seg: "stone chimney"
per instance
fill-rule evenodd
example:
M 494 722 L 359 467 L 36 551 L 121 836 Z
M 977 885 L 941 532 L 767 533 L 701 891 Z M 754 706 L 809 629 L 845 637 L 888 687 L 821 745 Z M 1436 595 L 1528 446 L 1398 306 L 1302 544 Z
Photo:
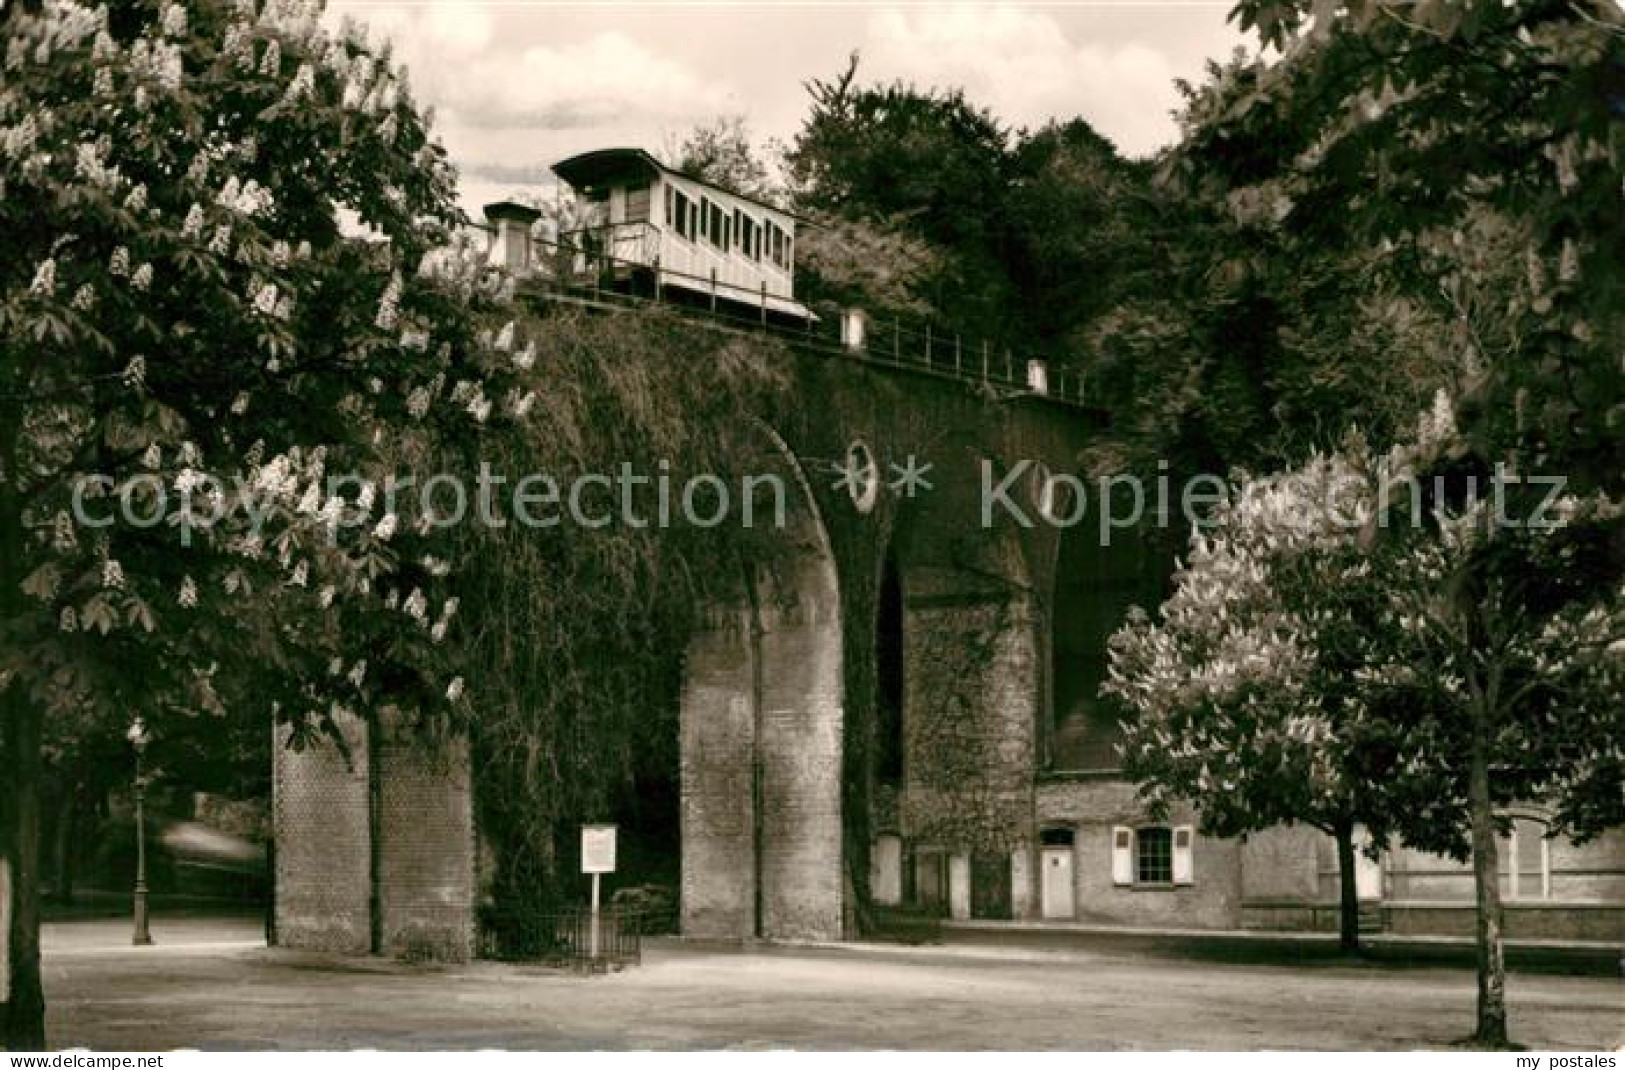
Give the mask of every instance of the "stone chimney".
M 529 274 L 532 261 L 530 232 L 533 225 L 541 216 L 539 210 L 515 202 L 503 201 L 484 206 L 485 217 L 495 232 L 492 242 L 490 260 L 517 275 Z

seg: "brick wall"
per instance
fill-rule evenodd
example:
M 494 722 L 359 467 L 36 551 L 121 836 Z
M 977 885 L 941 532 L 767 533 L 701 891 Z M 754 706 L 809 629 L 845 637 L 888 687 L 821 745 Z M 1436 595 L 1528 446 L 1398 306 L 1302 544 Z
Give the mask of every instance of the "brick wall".
M 841 939 L 843 898 L 842 761 L 843 666 L 840 609 L 832 565 L 809 554 L 794 572 L 794 601 L 765 604 L 759 654 L 763 668 L 761 693 L 762 827 L 763 935 L 776 939 L 833 940 Z
M 1610 903 L 1625 906 L 1625 831 L 1614 830 L 1581 846 L 1561 837 L 1545 841 L 1549 901 Z M 1471 901 L 1474 896 L 1470 864 L 1409 849 L 1397 849 L 1386 854 L 1388 900 L 1414 902 Z M 1519 882 L 1515 898 L 1532 900 L 1541 898 L 1540 834 L 1544 827 L 1535 822 L 1517 821 Z M 1511 839 L 1503 836 L 1498 843 L 1502 895 L 1509 900 L 1515 897 L 1510 868 L 1514 863 Z
M 1032 609 L 1025 598 L 946 569 L 916 569 L 905 572 L 904 641 L 904 690 L 905 788 L 901 802 L 901 830 L 914 843 L 958 851 L 1009 852 L 1030 842 L 1032 832 L 1035 725 L 1041 679 Z
M 762 589 L 756 627 L 748 610 L 724 614 L 691 642 L 687 655 L 681 715 L 682 830 L 682 914 L 684 935 L 709 938 L 840 939 L 843 918 L 842 737 L 843 662 L 840 605 L 833 567 L 824 555 L 809 552 L 779 572 L 780 589 Z M 761 879 L 759 929 L 757 915 L 757 879 Z M 760 765 L 760 799 L 753 783 Z
M 1504 936 L 1511 940 L 1529 939 L 1586 940 L 1625 944 L 1625 902 L 1612 904 L 1536 903 L 1504 904 Z M 1382 910 L 1385 932 L 1470 938 L 1476 934 L 1476 910 L 1472 903 L 1412 903 L 1387 905 Z
M 431 749 L 402 732 L 389 714 L 380 715 L 380 738 L 370 747 L 366 721 L 348 716 L 339 725 L 344 747 L 324 739 L 299 752 L 287 749 L 287 730 L 278 730 L 274 755 L 274 824 L 276 836 L 276 926 L 279 946 L 355 954 L 378 950 L 391 954 L 454 960 L 468 959 L 473 950 L 474 858 L 473 815 L 466 744 L 459 741 Z
M 1247 901 L 1264 900 L 1314 902 L 1322 897 L 1321 856 L 1331 844 L 1330 838 L 1314 828 L 1300 825 L 1278 827 L 1249 835 L 1242 847 L 1242 892 Z M 1335 853 L 1331 861 L 1335 869 Z M 1336 883 L 1331 889 L 1335 897 Z
M 284 947 L 362 954 L 372 950 L 371 839 L 367 726 L 360 718 L 344 717 L 338 725 L 345 749 L 324 738 L 297 752 L 288 748 L 288 730 L 278 730 L 274 742 L 273 808 L 276 843 L 276 941 Z
M 753 934 L 755 921 L 754 808 L 752 798 L 754 732 L 753 665 L 747 614 L 742 611 L 719 620 L 692 640 L 687 651 L 680 721 L 681 812 L 681 928 L 686 937 L 740 939 Z
M 380 949 L 384 954 L 462 962 L 472 957 L 474 945 L 475 847 L 468 747 L 463 739 L 426 743 L 418 739 L 390 713 L 380 715 L 380 738 L 374 751 L 378 764 L 376 818 L 377 877 Z

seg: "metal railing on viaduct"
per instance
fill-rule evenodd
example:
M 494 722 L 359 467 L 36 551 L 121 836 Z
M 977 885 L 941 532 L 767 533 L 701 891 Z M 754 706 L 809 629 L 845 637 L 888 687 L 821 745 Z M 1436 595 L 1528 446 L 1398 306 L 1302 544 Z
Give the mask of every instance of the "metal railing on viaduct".
M 937 329 L 930 322 L 896 317 L 874 318 L 855 308 L 820 317 L 798 315 L 796 303 L 769 292 L 675 270 L 658 263 L 614 256 L 601 249 L 546 239 L 527 232 L 510 235 L 504 228 L 471 223 L 474 238 L 486 240 L 490 259 L 516 272 L 543 300 L 609 310 L 659 305 L 678 308 L 728 330 L 768 335 L 830 355 L 923 375 L 956 380 L 1003 397 L 1022 396 L 1078 408 L 1090 408 L 1083 376 L 1041 360 L 1019 356 L 1006 349 Z

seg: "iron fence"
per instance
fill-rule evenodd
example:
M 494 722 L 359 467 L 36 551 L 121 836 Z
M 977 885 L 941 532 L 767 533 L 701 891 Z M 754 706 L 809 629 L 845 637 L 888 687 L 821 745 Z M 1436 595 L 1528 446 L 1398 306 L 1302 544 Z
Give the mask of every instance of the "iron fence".
M 595 942 L 592 913 L 584 907 L 558 912 L 489 908 L 481 912 L 478 949 L 481 958 L 512 962 L 534 962 L 586 972 L 601 972 L 641 963 L 643 920 L 639 913 L 612 908 L 599 911 Z
M 1000 396 L 1023 395 L 1086 409 L 1090 404 L 1085 376 L 1047 361 L 1034 361 L 988 341 L 965 339 L 930 322 L 884 317 L 867 320 L 861 345 L 849 345 L 837 316 L 789 323 L 765 291 L 736 286 L 716 279 L 693 276 L 643 260 L 621 258 L 597 249 L 588 253 L 569 242 L 558 242 L 532 235 L 529 239 L 533 279 L 544 287 L 544 296 L 600 307 L 625 308 L 651 304 L 675 304 L 729 329 L 769 334 L 824 353 L 967 383 Z M 492 241 L 495 231 L 476 224 L 473 229 Z M 683 280 L 686 288 L 665 285 L 663 280 Z M 647 275 L 643 289 L 636 281 Z

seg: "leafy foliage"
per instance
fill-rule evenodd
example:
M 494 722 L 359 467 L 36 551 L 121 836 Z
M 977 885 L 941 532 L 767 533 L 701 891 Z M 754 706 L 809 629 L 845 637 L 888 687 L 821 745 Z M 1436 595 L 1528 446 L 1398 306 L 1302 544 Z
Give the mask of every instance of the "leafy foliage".
M 739 194 L 770 203 L 777 203 L 780 193 L 770 175 L 768 168 L 756 150 L 743 116 L 721 116 L 711 122 L 695 126 L 671 155 L 676 170 Z
M 1245 0 L 1236 13 L 1270 44 L 1287 46 L 1280 62 L 1234 70 L 1223 92 L 1198 102 L 1178 161 L 1187 176 L 1237 189 L 1271 191 L 1285 229 L 1311 253 L 1374 247 L 1381 275 L 1406 296 L 1454 325 L 1461 321 L 1463 293 L 1484 290 L 1486 279 L 1510 262 L 1524 278 L 1503 305 L 1515 346 L 1500 351 L 1480 346 L 1483 380 L 1473 385 L 1465 425 L 1487 456 L 1517 451 L 1531 464 L 1559 461 L 1572 477 L 1616 488 L 1625 464 L 1624 390 L 1611 340 L 1625 334 L 1619 249 L 1625 226 L 1618 199 L 1625 128 L 1620 109 L 1625 18 L 1614 4 L 1531 0 L 1495 5 L 1462 5 L 1433 0 L 1411 5 L 1363 0 L 1335 13 L 1294 0 Z M 1507 259 L 1485 263 L 1474 233 L 1484 218 L 1504 219 L 1521 238 Z
M 458 647 L 461 663 L 479 666 L 480 713 L 472 722 L 481 830 L 496 853 L 491 895 L 505 907 L 551 903 L 571 896 L 573 840 L 581 822 L 616 820 L 628 827 L 628 848 L 651 850 L 654 871 L 675 861 L 678 703 L 683 652 L 705 608 L 731 593 L 746 569 L 772 567 L 775 531 L 729 523 L 707 530 L 686 525 L 673 504 L 673 527 L 657 527 L 653 488 L 631 510 L 647 527 L 620 517 L 597 531 L 476 526 L 463 535 L 464 595 L 472 623 Z M 669 479 L 675 504 L 688 477 L 707 472 L 737 488 L 760 458 L 737 413 L 779 383 L 771 345 L 716 336 L 671 316 L 652 313 L 633 317 L 551 316 L 529 327 L 542 342 L 549 389 L 539 400 L 536 430 L 491 441 L 482 457 L 497 473 L 546 473 L 564 485 L 589 472 Z

